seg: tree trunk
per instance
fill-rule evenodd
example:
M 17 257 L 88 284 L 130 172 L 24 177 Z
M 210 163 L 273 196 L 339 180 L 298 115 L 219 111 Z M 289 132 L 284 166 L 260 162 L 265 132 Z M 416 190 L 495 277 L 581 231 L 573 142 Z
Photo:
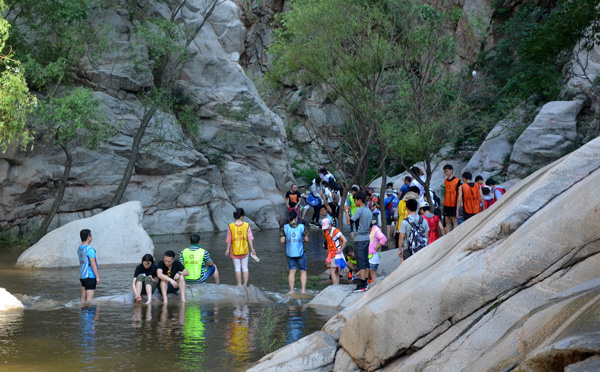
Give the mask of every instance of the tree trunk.
M 72 166 L 72 155 L 70 150 L 67 146 L 61 145 L 61 147 L 65 153 L 66 157 L 66 161 L 64 167 L 63 175 L 59 184 L 58 190 L 53 203 L 50 211 L 45 217 L 40 227 L 40 232 L 42 235 L 46 234 L 49 226 L 57 212 L 63 199 L 66 187 L 67 182 Z
M 141 142 L 149 123 L 158 108 L 158 103 L 153 103 L 148 112 L 144 116 L 141 122 L 140 126 L 136 132 L 132 146 L 132 150 L 121 181 L 109 206 L 110 207 L 114 207 L 120 203 L 132 176 L 135 166 L 141 145 Z

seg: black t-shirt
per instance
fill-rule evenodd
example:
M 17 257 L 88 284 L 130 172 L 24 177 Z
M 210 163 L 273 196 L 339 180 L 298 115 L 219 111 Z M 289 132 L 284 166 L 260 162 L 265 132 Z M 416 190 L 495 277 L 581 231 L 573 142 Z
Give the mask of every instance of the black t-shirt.
M 166 267 L 166 266 L 163 259 L 157 264 L 157 269 L 162 269 L 163 273 L 164 274 L 168 276 L 172 279 L 173 279 L 175 275 L 179 272 L 183 271 L 185 269 L 183 264 L 180 261 L 176 260 L 173 263 L 170 269 Z
M 134 277 L 136 277 L 140 274 L 144 274 L 147 276 L 157 277 L 156 272 L 157 268 L 155 264 L 153 264 L 147 269 L 142 265 L 144 264 L 139 264 L 136 268 L 135 270 Z
M 289 204 L 290 208 L 294 208 L 300 200 L 301 196 L 300 192 L 298 191 L 297 191 L 294 193 L 293 193 L 289 191 L 285 194 L 285 198 L 288 199 L 289 199 Z

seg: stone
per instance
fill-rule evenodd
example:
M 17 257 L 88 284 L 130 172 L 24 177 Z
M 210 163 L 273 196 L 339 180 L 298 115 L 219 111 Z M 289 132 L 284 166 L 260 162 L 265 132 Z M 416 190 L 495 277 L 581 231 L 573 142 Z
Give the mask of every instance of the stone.
M 597 96 L 597 89 L 593 87 L 590 81 L 593 82 L 596 77 L 600 75 L 600 44 L 595 44 L 591 50 L 587 51 L 581 48 L 581 41 L 575 47 L 573 53 L 573 58 L 571 62 L 570 78 L 568 81 L 564 90 L 573 94 L 583 93 L 590 97 L 594 97 Z M 594 110 L 598 112 L 599 107 L 595 107 Z
M 343 348 L 340 348 L 336 354 L 334 367 L 333 370 L 335 372 L 360 372 L 361 370 Z
M 388 276 L 400 266 L 400 260 L 398 254 L 398 247 L 381 253 L 381 261 L 377 273 L 382 276 Z
M 310 306 L 316 306 L 314 307 L 323 306 L 344 308 L 355 302 L 363 293 L 354 293 L 353 291 L 356 285 L 349 285 L 339 284 L 337 285 L 330 285 L 313 298 L 308 304 Z
M 330 335 L 322 331 L 318 331 L 295 342 L 264 357 L 257 362 L 257 365 L 247 370 L 249 372 L 303 371 L 310 371 L 331 370 L 337 349 L 337 343 Z
M 519 137 L 515 143 L 510 158 L 510 165 L 508 169 L 508 178 L 523 177 L 572 151 L 578 146 L 577 135 L 577 116 L 584 107 L 585 102 L 580 100 L 572 101 L 556 101 L 545 104 L 532 123 Z
M 20 310 L 24 310 L 24 306 L 21 301 L 20 301 L 14 296 L 10 293 L 4 288 L 0 288 L 0 312 Z
M 142 226 L 143 209 L 140 202 L 133 201 L 116 206 L 92 217 L 73 221 L 52 231 L 46 235 L 37 243 L 21 254 L 17 260 L 16 266 L 21 267 L 50 268 L 75 266 L 79 265 L 76 248 L 82 243 L 78 233 L 83 229 L 91 229 L 93 240 L 91 245 L 96 249 L 99 266 L 109 264 L 137 264 L 143 255 L 148 253 L 153 254 L 154 250 L 153 242 Z

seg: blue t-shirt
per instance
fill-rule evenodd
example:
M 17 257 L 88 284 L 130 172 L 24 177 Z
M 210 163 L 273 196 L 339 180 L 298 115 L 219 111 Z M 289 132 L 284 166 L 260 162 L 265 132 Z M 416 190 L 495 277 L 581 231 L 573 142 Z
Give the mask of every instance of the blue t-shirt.
M 90 278 L 95 279 L 96 277 L 91 266 L 90 258 L 96 258 L 96 252 L 94 248 L 88 245 L 80 245 L 78 249 L 78 255 L 80 266 L 80 278 L 83 279 Z
M 400 194 L 399 198 L 401 201 L 404 196 L 409 190 L 409 189 L 408 185 L 404 184 L 403 184 L 400 189 Z

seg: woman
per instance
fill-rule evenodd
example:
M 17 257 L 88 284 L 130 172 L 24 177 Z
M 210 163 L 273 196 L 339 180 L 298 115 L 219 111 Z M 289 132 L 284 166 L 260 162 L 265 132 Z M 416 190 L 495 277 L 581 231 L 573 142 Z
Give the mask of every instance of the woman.
M 331 220 L 326 218 L 322 220 L 322 228 L 325 239 L 328 252 L 326 260 L 326 264 L 330 271 L 331 279 L 334 285 L 339 283 L 340 276 L 345 267 L 347 266 L 344 255 L 344 249 L 347 242 L 341 231 L 333 226 Z
M 134 292 L 136 302 L 140 302 L 142 299 L 142 288 L 145 287 L 148 298 L 146 304 L 150 304 L 152 299 L 152 295 L 158 283 L 158 278 L 156 273 L 157 269 L 154 263 L 154 257 L 150 254 L 145 254 L 142 258 L 141 263 L 136 267 L 132 285 Z
M 369 235 L 370 239 L 369 249 L 368 254 L 370 267 L 369 272 L 369 280 L 370 282 L 374 281 L 377 277 L 377 272 L 380 262 L 380 251 L 381 247 L 387 243 L 387 239 L 380 229 L 377 225 L 377 221 L 373 220 L 371 224 Z
M 236 281 L 238 286 L 241 286 L 242 272 L 243 274 L 244 282 L 244 286 L 247 287 L 249 277 L 248 266 L 248 247 L 249 245 L 253 255 L 256 255 L 253 245 L 253 236 L 249 224 L 243 221 L 245 214 L 243 208 L 237 208 L 232 215 L 237 220 L 229 225 L 226 242 L 227 244 L 225 255 L 232 258 L 235 270 Z

